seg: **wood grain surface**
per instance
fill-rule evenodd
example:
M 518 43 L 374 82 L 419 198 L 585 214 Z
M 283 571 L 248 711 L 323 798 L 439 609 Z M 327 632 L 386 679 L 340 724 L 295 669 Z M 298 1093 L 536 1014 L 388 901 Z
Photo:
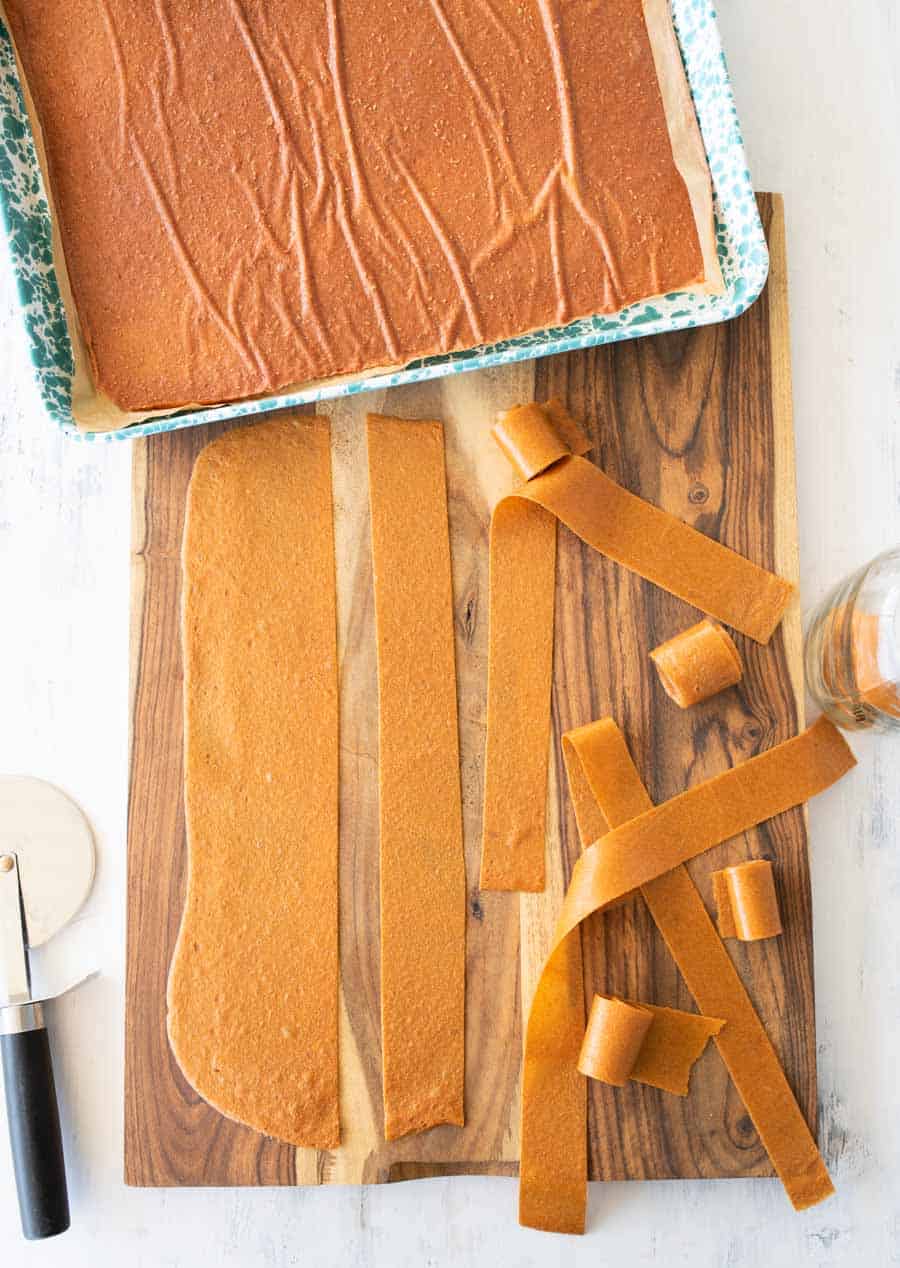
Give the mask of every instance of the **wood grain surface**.
M 487 435 L 496 410 L 533 397 L 561 396 L 594 437 L 592 457 L 615 479 L 767 566 L 796 579 L 797 552 L 783 215 L 778 196 L 759 195 L 773 261 L 767 290 L 746 315 L 731 323 L 335 401 L 320 408 L 332 418 L 341 660 L 342 1146 L 333 1153 L 293 1150 L 222 1118 L 185 1085 L 165 1036 L 165 982 L 181 912 L 186 856 L 183 819 L 179 553 L 186 489 L 195 456 L 222 425 L 186 430 L 135 442 L 133 477 L 131 784 L 129 809 L 125 1176 L 134 1185 L 256 1185 L 378 1182 L 445 1174 L 515 1174 L 522 1023 L 578 846 L 558 748 L 561 732 L 609 712 L 621 723 L 651 794 L 658 801 L 796 732 L 803 722 L 799 607 L 795 603 L 768 649 L 737 638 L 747 669 L 743 685 L 685 713 L 664 696 L 646 653 L 696 618 L 696 612 L 605 560 L 560 529 L 547 889 L 539 895 L 482 894 L 477 889 L 486 678 L 487 534 L 491 506 L 510 485 L 510 473 Z M 444 420 L 453 554 L 464 823 L 469 894 L 467 1006 L 467 1124 L 387 1144 L 383 1141 L 380 1073 L 376 674 L 363 419 L 366 410 Z M 633 1083 L 623 1090 L 591 1085 L 589 1149 L 592 1179 L 770 1175 L 767 1158 L 712 1044 L 696 1068 L 690 1096 L 683 1100 Z M 765 943 L 728 945 L 811 1123 L 816 1103 L 811 917 L 805 815 L 797 810 L 699 858 L 690 869 L 710 904 L 710 871 L 749 856 L 774 858 L 786 933 Z M 584 927 L 586 987 L 686 1008 L 694 1005 L 640 899 Z

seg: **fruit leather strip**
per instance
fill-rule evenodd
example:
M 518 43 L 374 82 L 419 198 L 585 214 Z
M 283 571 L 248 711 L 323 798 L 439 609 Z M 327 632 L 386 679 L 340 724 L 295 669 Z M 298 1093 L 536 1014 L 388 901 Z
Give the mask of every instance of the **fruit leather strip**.
M 707 850 L 805 801 L 830 786 L 854 765 L 854 759 L 844 739 L 832 723 L 823 717 L 801 734 L 778 745 L 615 827 L 584 851 L 576 863 L 556 931 L 575 928 L 584 917 Z
M 549 744 L 556 550 L 555 519 L 564 523 L 588 544 L 636 573 L 764 643 L 776 628 L 794 587 L 616 484 L 581 456 L 590 446 L 582 431 L 558 401 L 516 407 L 502 416 L 493 437 L 526 483 L 498 502 L 492 516 L 490 538 L 490 610 L 488 710 L 481 888 L 530 891 L 543 889 L 547 756 Z M 509 759 L 515 752 L 517 770 Z
M 580 455 L 572 451 L 532 477 L 510 496 L 525 498 L 545 508 L 593 548 L 678 597 L 764 644 L 770 639 L 794 590 L 791 584 L 694 529 L 676 517 L 622 488 Z M 535 411 L 520 407 L 505 414 L 495 428 L 495 436 L 505 453 L 528 453 L 538 426 Z M 553 421 L 545 408 L 541 430 Z
M 490 599 L 487 724 L 481 889 L 541 891 L 545 883 L 545 823 L 553 649 L 557 527 L 555 518 L 537 505 L 509 496 L 497 505 L 490 526 Z M 558 400 L 542 406 L 531 404 L 517 408 L 526 415 L 528 425 L 494 434 L 502 450 L 525 480 L 569 452 L 584 453 L 589 447 L 588 439 Z
M 466 881 L 462 829 L 452 586 L 442 425 L 431 421 L 411 422 L 369 415 L 367 429 L 379 692 L 379 757 L 381 860 L 381 996 L 385 1136 L 390 1140 L 440 1123 L 464 1123 L 464 1053 Z
M 571 1035 L 583 1017 L 583 996 L 565 972 L 567 946 L 576 941 L 579 923 L 631 885 L 624 885 L 629 847 L 635 855 L 630 870 L 701 1012 L 727 1022 L 716 1042 L 795 1209 L 804 1209 L 832 1193 L 831 1181 L 771 1045 L 686 868 L 670 861 L 687 841 L 670 851 L 665 840 L 667 832 L 704 835 L 704 811 L 722 802 L 716 817 L 723 840 L 824 789 L 854 765 L 852 754 L 832 724 L 822 719 L 798 736 L 654 809 L 618 728 L 609 718 L 566 733 L 562 747 L 582 842 L 612 826 L 605 839 L 614 847 L 603 855 L 603 836 L 579 858 L 558 920 L 551 951 L 538 983 L 527 1024 L 523 1091 L 519 1213 L 522 1224 L 552 1231 L 583 1232 L 586 1194 L 586 1110 L 571 1087 Z M 702 850 L 717 843 L 707 829 Z M 532 1103 L 538 1089 L 542 1103 Z
M 338 1062 L 338 704 L 335 577 L 329 427 L 325 419 L 283 417 L 229 432 L 209 444 L 197 458 L 189 487 L 183 544 L 183 614 L 185 737 L 185 797 L 189 870 L 186 904 L 168 984 L 168 1031 L 173 1052 L 186 1078 L 202 1097 L 228 1117 L 298 1146 L 332 1149 L 339 1145 Z

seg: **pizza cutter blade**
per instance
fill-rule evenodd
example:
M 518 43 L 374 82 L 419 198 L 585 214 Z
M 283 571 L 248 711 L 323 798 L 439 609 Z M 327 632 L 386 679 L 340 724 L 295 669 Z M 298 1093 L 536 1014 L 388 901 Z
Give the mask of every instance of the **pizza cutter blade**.
M 41 1001 L 33 998 L 28 951 L 45 943 L 75 915 L 90 891 L 96 863 L 91 829 L 77 805 L 50 784 L 27 777 L 0 777 L 0 1040 L 8 1120 L 23 1232 L 31 1240 L 57 1235 L 70 1225 L 63 1149 L 50 1050 Z

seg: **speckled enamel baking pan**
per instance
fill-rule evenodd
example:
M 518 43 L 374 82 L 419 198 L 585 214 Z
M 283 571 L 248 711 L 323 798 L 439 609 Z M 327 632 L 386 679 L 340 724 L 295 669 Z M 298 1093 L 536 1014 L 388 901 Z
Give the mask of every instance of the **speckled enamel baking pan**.
M 662 332 L 722 321 L 739 315 L 761 292 L 768 272 L 768 255 L 747 166 L 736 111 L 711 0 L 671 0 L 674 21 L 712 175 L 718 252 L 725 286 L 724 293 L 714 297 L 678 293 L 632 306 L 613 316 L 597 316 L 468 351 L 416 360 L 402 369 L 351 382 L 334 381 L 263 399 L 188 411 L 110 432 L 79 432 L 71 416 L 72 353 L 59 288 L 52 261 L 50 217 L 8 33 L 0 21 L 0 207 L 7 235 L 39 390 L 50 419 L 68 434 L 90 441 L 128 438 L 376 389 Z

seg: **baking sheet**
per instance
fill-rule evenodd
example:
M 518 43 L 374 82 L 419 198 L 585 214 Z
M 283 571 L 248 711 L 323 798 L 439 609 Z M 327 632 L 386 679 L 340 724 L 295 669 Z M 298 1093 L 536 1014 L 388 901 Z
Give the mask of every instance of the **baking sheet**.
M 41 389 L 50 415 L 69 432 L 78 429 L 85 438 L 132 436 L 334 397 L 664 330 L 722 320 L 737 314 L 758 294 L 766 277 L 767 257 L 734 115 L 722 114 L 722 92 L 730 102 L 730 91 L 709 0 L 673 0 L 672 9 L 697 110 L 696 118 L 684 77 L 676 70 L 678 49 L 668 17 L 668 0 L 645 0 L 645 11 L 677 164 L 687 184 L 704 248 L 704 260 L 713 284 L 675 295 L 648 299 L 614 315 L 582 319 L 565 327 L 527 333 L 497 345 L 430 358 L 402 367 L 385 368 L 302 385 L 262 397 L 218 406 L 138 414 L 123 412 L 93 386 L 85 344 L 78 329 L 60 245 L 44 195 L 42 143 L 25 84 L 16 72 L 14 53 L 6 31 L 0 46 L 0 122 L 16 121 L 22 145 L 8 173 L 0 163 L 0 200 L 8 228 L 21 209 L 15 169 L 24 162 L 37 196 L 29 210 L 33 243 L 44 244 L 39 262 L 28 248 L 30 236 L 13 241 L 13 257 L 22 290 L 32 298 L 25 312 Z M 719 177 L 714 216 L 706 158 L 715 183 Z M 31 120 L 35 144 L 21 130 L 26 118 Z M 36 262 L 40 285 L 35 287 Z

